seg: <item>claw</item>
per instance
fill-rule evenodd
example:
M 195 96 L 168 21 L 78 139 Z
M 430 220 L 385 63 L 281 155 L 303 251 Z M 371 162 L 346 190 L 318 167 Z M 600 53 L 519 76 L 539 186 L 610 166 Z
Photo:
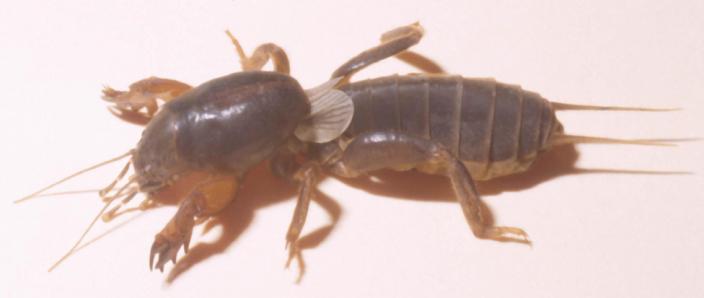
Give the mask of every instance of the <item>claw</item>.
M 151 272 L 154 268 L 154 259 L 155 255 L 161 252 L 166 248 L 167 244 L 163 242 L 159 235 L 157 235 L 153 244 L 151 248 L 149 262 L 149 268 Z M 158 268 L 158 263 L 157 266 Z
M 196 205 L 187 199 L 181 205 L 175 216 L 164 228 L 161 232 L 156 235 L 150 253 L 150 269 L 157 268 L 163 272 L 163 266 L 169 261 L 175 264 L 179 250 L 183 246 L 187 254 L 194 224 L 194 210 L 197 210 Z M 159 255 L 155 264 L 154 261 L 156 255 Z
M 293 248 L 292 248 L 289 250 L 289 254 L 287 260 L 285 264 L 285 269 L 288 269 L 290 266 L 291 262 L 293 259 L 295 255 Z
M 145 125 L 155 114 L 159 108 L 159 101 L 167 102 L 179 96 L 190 89 L 190 86 L 181 82 L 173 80 L 154 77 L 150 77 L 136 82 L 130 85 L 128 91 L 122 91 L 116 90 L 108 86 L 104 86 L 102 99 L 113 104 L 109 110 L 116 116 L 128 122 L 140 125 Z
M 108 110 L 115 116 L 127 122 L 143 126 L 147 124 L 151 120 L 150 116 L 144 113 L 121 108 L 119 107 L 108 107 Z
M 183 244 L 183 240 L 169 239 L 159 234 L 155 236 L 155 239 L 151 249 L 150 255 L 149 266 L 151 271 L 156 268 L 163 272 L 163 268 L 166 263 L 170 260 L 175 265 L 178 253 L 180 248 Z M 156 264 L 154 264 L 155 255 L 159 255 Z
M 527 233 L 523 230 L 519 228 L 513 227 L 493 227 L 485 231 L 485 232 L 482 238 L 491 239 L 496 241 L 505 242 L 514 242 L 529 245 L 527 246 L 532 246 L 532 242 L 530 241 Z
M 184 250 L 184 254 L 187 254 L 189 249 L 190 242 L 192 233 L 188 233 L 188 234 L 184 236 L 183 245 Z
M 295 258 L 298 263 L 298 268 L 299 270 L 296 279 L 296 283 L 300 283 L 304 274 L 305 274 L 306 268 L 305 262 L 301 253 L 301 251 L 296 242 L 293 242 L 290 247 L 289 251 L 289 255 L 285 264 L 285 267 L 287 270 L 290 266 L 294 258 Z
M 285 269 L 289 268 L 293 258 L 297 256 L 299 250 L 297 245 L 297 241 L 293 240 L 287 239 L 285 246 L 285 250 L 288 250 L 288 256 L 287 260 L 285 264 Z
M 202 218 L 203 211 L 213 208 L 212 201 L 206 201 L 213 198 L 206 195 L 216 193 L 225 190 L 223 193 L 231 197 L 235 186 L 232 182 L 232 177 L 228 176 L 224 176 L 213 180 L 208 180 L 194 190 L 184 199 L 180 203 L 177 212 L 161 231 L 155 237 L 150 254 L 150 268 L 157 268 L 163 271 L 163 267 L 169 260 L 175 264 L 176 263 L 179 250 L 183 247 L 184 252 L 188 253 L 190 243 L 194 226 L 196 222 L 196 218 Z M 158 254 L 156 264 L 153 262 Z
M 105 86 L 102 92 L 103 94 L 102 99 L 115 105 L 108 108 L 111 113 L 117 117 L 127 122 L 140 125 L 146 125 L 155 113 L 158 106 L 156 95 L 151 94 L 142 90 L 134 90 L 133 86 L 131 86 L 129 91 L 119 91 L 107 86 Z M 140 111 L 144 109 L 147 111 Z
M 297 285 L 301 281 L 306 271 L 306 265 L 302 255 L 300 247 L 298 245 L 297 241 L 287 241 L 287 245 L 289 253 L 287 260 L 285 264 L 285 269 L 289 268 L 294 258 L 295 258 L 298 264 L 298 268 L 299 270 L 296 279 Z

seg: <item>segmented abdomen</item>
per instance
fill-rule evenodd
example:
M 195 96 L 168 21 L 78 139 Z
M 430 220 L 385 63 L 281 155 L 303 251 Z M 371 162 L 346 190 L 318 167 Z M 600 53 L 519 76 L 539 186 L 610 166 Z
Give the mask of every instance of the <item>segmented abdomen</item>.
M 492 79 L 463 78 L 459 76 L 416 75 L 400 76 L 396 75 L 351 83 L 340 88 L 353 99 L 356 113 L 345 135 L 353 136 L 370 131 L 395 130 L 433 140 L 439 142 L 465 163 L 475 179 L 482 180 L 525 170 L 534 159 L 538 151 L 548 146 L 550 134 L 557 124 L 551 104 L 536 93 L 525 91 L 518 86 L 499 83 Z

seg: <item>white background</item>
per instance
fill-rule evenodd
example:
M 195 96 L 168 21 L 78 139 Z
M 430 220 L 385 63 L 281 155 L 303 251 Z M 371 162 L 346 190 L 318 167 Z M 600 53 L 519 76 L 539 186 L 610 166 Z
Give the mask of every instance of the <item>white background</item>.
M 703 142 L 688 142 L 674 148 L 604 145 L 579 145 L 576 167 L 638 170 L 691 171 L 693 175 L 569 174 L 573 152 L 561 149 L 526 174 L 483 186 L 484 199 L 493 211 L 498 224 L 522 227 L 530 234 L 534 247 L 475 240 L 443 179 L 428 176 L 384 174 L 397 182 L 387 186 L 353 180 L 354 187 L 330 177 L 319 187 L 339 205 L 341 218 L 327 239 L 305 253 L 308 271 L 300 285 L 295 285 L 296 267 L 284 271 L 284 237 L 293 209 L 293 191 L 261 170 L 212 231 L 194 234 L 192 264 L 170 283 L 165 282 L 173 265 L 169 264 L 165 275 L 147 270 L 147 256 L 153 238 L 176 209 L 163 208 L 145 214 L 75 255 L 50 275 L 45 270 L 71 246 L 101 206 L 96 194 L 53 197 L 14 206 L 11 202 L 79 168 L 123 153 L 138 142 L 141 128 L 112 118 L 98 95 L 104 83 L 122 89 L 133 81 L 154 75 L 196 84 L 240 69 L 224 30 L 229 28 L 249 51 L 262 42 L 275 42 L 288 50 L 293 75 L 307 88 L 323 82 L 335 67 L 358 52 L 377 43 L 381 32 L 419 20 L 428 32 L 416 50 L 434 58 L 451 73 L 494 78 L 539 92 L 551 100 L 582 103 L 684 108 L 672 113 L 567 112 L 559 114 L 568 132 L 613 137 L 701 137 L 704 119 L 704 2 L 700 1 L 342 1 L 283 1 L 277 3 L 237 0 L 233 1 L 18 1 L 0 10 L 0 140 L 0 165 L 1 297 L 394 297 L 704 297 L 704 253 Z M 84 176 L 61 189 L 93 188 L 107 184 L 118 171 L 113 167 Z M 392 59 L 363 72 L 359 77 L 411 72 L 410 68 Z M 318 205 L 313 204 L 305 232 L 313 231 L 331 221 Z M 120 221 L 97 227 L 92 236 Z

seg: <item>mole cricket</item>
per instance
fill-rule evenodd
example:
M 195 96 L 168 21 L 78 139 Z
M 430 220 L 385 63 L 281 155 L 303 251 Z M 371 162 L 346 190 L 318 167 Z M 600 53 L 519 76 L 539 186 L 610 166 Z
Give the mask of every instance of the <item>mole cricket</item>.
M 181 198 L 176 214 L 155 237 L 150 252 L 149 267 L 161 270 L 169 260 L 175 262 L 181 246 L 187 255 L 193 228 L 199 220 L 218 213 L 235 198 L 240 182 L 252 167 L 267 160 L 274 175 L 296 182 L 299 188 L 296 206 L 285 238 L 289 254 L 287 264 L 294 258 L 301 258 L 298 241 L 319 176 L 326 173 L 344 177 L 356 177 L 379 169 L 412 170 L 447 177 L 471 231 L 477 238 L 530 244 L 527 233 L 517 227 L 493 225 L 486 220 L 475 182 L 526 171 L 541 153 L 563 144 L 596 143 L 651 145 L 671 145 L 670 140 L 631 140 L 581 136 L 566 134 L 555 112 L 561 110 L 670 111 L 674 109 L 579 105 L 547 101 L 537 93 L 487 78 L 470 78 L 447 74 L 431 60 L 406 50 L 421 41 L 424 31 L 417 22 L 382 34 L 380 44 L 358 54 L 335 70 L 328 81 L 315 88 L 305 89 L 291 76 L 287 55 L 281 47 L 272 43 L 261 44 L 248 57 L 234 36 L 227 32 L 238 53 L 243 71 L 216 78 L 195 87 L 175 80 L 153 77 L 134 82 L 126 92 L 105 87 L 102 98 L 111 103 L 110 111 L 123 120 L 146 126 L 135 148 L 117 157 L 80 171 L 17 201 L 21 202 L 40 196 L 47 190 L 67 180 L 101 166 L 123 159 L 128 160 L 115 180 L 99 192 L 105 205 L 77 243 L 59 262 L 73 253 L 99 218 L 108 221 L 126 210 L 120 210 L 141 192 L 147 196 L 137 209 L 145 210 L 155 205 L 154 196 L 176 184 L 180 178 L 195 172 L 205 173 L 188 194 Z M 423 73 L 389 76 L 359 81 L 350 81 L 353 75 L 364 68 L 389 57 L 396 57 L 420 69 Z M 275 71 L 261 71 L 270 60 Z M 131 167 L 135 174 L 127 175 Z

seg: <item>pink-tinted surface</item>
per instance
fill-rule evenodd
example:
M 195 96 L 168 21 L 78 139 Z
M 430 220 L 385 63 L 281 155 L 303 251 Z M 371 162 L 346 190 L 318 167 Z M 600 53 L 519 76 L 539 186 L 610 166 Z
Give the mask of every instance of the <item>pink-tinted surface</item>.
M 477 240 L 473 237 L 443 180 L 415 175 L 386 175 L 394 185 L 355 181 L 345 184 L 331 177 L 319 185 L 323 192 L 339 204 L 340 218 L 329 237 L 305 253 L 308 270 L 300 286 L 295 284 L 296 267 L 284 271 L 284 235 L 294 207 L 291 190 L 267 175 L 259 175 L 239 204 L 228 210 L 219 223 L 204 235 L 198 228 L 193 240 L 194 262 L 170 283 L 164 282 L 168 275 L 147 271 L 147 258 L 152 239 L 176 209 L 166 208 L 147 213 L 74 256 L 49 275 L 45 270 L 70 247 L 101 206 L 95 195 L 72 195 L 13 205 L 14 200 L 74 170 L 128 150 L 137 142 L 141 129 L 110 116 L 98 96 L 103 83 L 122 89 L 135 80 L 153 75 L 173 78 L 194 84 L 240 69 L 223 29 L 230 28 L 248 49 L 268 40 L 284 46 L 292 62 L 292 74 L 308 87 L 323 82 L 336 66 L 359 51 L 376 43 L 382 31 L 419 20 L 428 33 L 416 49 L 434 58 L 450 72 L 514 82 L 554 100 L 584 103 L 684 108 L 678 113 L 569 112 L 559 115 L 569 132 L 616 137 L 702 137 L 704 118 L 704 1 L 683 1 L 389 1 L 382 4 L 359 1 L 282 1 L 278 3 L 239 1 L 16 1 L 0 10 L 0 138 L 1 194 L 0 297 L 559 297 L 704 297 L 704 218 L 703 141 L 686 143 L 676 148 L 596 145 L 577 146 L 578 153 L 564 149 L 540 164 L 542 168 L 519 177 L 484 186 L 484 197 L 499 224 L 520 226 L 530 234 L 534 247 Z M 569 166 L 575 158 L 577 168 L 693 171 L 694 175 L 570 174 Z M 114 167 L 81 178 L 62 189 L 90 188 L 105 185 L 118 171 Z M 388 61 L 363 72 L 360 77 L 413 71 L 397 61 Z M 330 217 L 314 203 L 305 229 L 307 233 L 329 223 Z M 119 221 L 92 231 L 92 238 Z

